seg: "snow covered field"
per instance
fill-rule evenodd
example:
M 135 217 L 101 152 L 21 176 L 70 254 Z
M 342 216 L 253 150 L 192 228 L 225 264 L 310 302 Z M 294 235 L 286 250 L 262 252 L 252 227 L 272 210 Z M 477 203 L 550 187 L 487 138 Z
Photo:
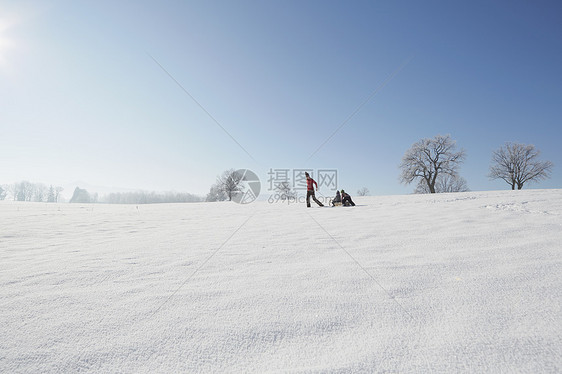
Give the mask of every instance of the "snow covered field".
M 363 373 L 553 373 L 562 371 L 562 190 L 526 190 L 354 198 L 358 207 L 305 209 L 304 204 L 267 204 L 203 203 L 160 205 L 84 205 L 0 202 L 0 373 L 73 373 L 77 372 L 126 373 L 226 373 L 230 372 Z

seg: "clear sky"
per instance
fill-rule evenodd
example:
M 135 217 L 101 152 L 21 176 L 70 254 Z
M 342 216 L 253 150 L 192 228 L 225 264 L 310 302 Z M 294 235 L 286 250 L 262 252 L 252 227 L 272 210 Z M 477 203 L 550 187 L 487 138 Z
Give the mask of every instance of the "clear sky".
M 353 192 L 364 186 L 374 195 L 411 193 L 416 185 L 400 185 L 398 166 L 405 151 L 418 139 L 448 133 L 468 155 L 460 171 L 471 190 L 509 189 L 505 182 L 487 180 L 492 151 L 509 141 L 536 145 L 555 166 L 551 179 L 524 187 L 562 189 L 562 2 L 556 1 L 74 1 L 0 1 L 0 185 L 23 180 L 61 185 L 84 183 L 89 185 L 162 191 L 175 190 L 205 195 L 222 170 L 245 168 L 255 171 L 266 186 L 269 169 L 337 169 L 339 187 Z

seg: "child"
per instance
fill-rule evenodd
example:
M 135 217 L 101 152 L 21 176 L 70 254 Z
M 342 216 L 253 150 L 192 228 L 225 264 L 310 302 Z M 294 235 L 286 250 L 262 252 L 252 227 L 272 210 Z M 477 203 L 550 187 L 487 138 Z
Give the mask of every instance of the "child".
M 336 191 L 336 195 L 334 199 L 332 201 L 332 206 L 334 206 L 338 203 L 339 204 L 341 204 L 342 200 L 341 198 L 340 191 Z
M 350 195 L 348 194 L 342 189 L 341 192 L 342 205 L 347 206 L 352 205 L 350 206 L 355 206 L 355 204 L 352 200 Z

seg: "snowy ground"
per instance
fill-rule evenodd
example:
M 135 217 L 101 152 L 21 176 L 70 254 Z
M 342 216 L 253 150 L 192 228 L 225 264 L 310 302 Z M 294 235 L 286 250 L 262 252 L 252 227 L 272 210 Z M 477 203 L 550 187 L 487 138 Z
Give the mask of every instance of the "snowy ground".
M 136 206 L 84 205 L 0 202 L 0 373 L 104 372 L 119 373 L 223 373 L 227 372 L 366 373 L 469 373 L 553 373 L 562 371 L 562 190 L 511 191 L 354 198 L 359 207 L 306 209 L 304 205 L 211 203 Z

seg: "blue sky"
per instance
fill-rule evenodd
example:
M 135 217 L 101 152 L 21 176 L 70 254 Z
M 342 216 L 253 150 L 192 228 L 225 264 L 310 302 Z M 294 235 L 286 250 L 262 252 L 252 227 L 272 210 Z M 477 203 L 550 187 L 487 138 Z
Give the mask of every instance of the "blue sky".
M 460 171 L 472 190 L 508 189 L 506 182 L 487 179 L 492 151 L 509 141 L 537 145 L 543 158 L 555 164 L 551 179 L 524 188 L 562 188 L 562 22 L 562 3 L 555 1 L 207 1 L 47 1 L 0 1 L 0 184 L 24 180 L 63 185 L 85 182 L 90 185 L 163 191 L 174 190 L 205 195 L 219 174 L 229 168 L 254 170 L 266 185 L 268 169 L 337 169 L 339 187 L 352 192 L 366 186 L 375 195 L 411 193 L 416 185 L 400 185 L 398 166 L 405 151 L 418 139 L 448 133 L 468 155 Z M 327 140 L 341 126 L 335 137 Z

